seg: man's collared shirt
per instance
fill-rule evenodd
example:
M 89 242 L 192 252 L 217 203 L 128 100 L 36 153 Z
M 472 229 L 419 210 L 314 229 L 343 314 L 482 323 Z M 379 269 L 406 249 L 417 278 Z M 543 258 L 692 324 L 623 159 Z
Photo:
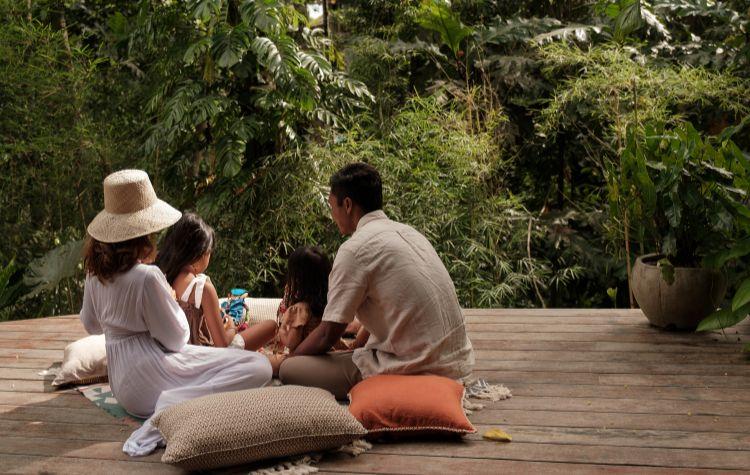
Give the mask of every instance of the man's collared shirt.
M 433 247 L 425 237 L 410 226 L 390 220 L 381 209 L 362 216 L 352 237 L 341 246 L 336 256 L 329 279 L 328 301 L 322 320 L 339 323 L 350 323 L 356 316 L 371 335 L 364 348 L 355 350 L 353 359 L 364 378 L 382 373 L 399 374 L 415 374 L 426 373 L 461 379 L 469 376 L 474 362 L 473 350 L 466 333 L 464 320 L 453 283 L 445 267 Z

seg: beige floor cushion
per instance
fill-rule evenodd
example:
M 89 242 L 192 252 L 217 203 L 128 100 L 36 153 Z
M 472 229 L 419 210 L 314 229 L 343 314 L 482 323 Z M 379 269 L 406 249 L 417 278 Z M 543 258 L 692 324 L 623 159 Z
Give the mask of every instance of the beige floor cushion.
M 53 386 L 59 386 L 75 384 L 89 384 L 107 380 L 107 364 L 104 334 L 89 336 L 76 341 L 66 346 L 61 367 L 52 383 Z
M 202 470 L 248 463 L 271 458 L 282 457 L 339 447 L 363 436 L 366 432 L 362 425 L 325 390 L 298 386 L 279 386 L 216 394 L 184 402 L 167 409 L 155 417 L 153 423 L 166 439 L 166 449 L 161 461 L 190 470 Z

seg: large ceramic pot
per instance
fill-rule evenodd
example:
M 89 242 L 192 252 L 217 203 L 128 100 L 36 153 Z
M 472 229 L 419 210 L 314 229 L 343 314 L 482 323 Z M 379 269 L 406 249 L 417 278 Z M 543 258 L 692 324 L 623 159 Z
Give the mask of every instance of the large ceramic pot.
M 637 259 L 632 271 L 631 283 L 634 296 L 640 307 L 652 325 L 665 328 L 694 329 L 707 316 L 717 309 L 726 292 L 726 280 L 722 273 L 712 269 L 674 267 L 674 281 L 670 284 L 663 278 L 662 271 L 656 264 L 663 256 L 656 254 L 643 255 Z

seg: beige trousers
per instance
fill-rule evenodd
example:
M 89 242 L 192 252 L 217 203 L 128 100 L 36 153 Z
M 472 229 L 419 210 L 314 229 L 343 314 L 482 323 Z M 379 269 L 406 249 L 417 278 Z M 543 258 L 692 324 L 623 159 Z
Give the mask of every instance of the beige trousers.
M 283 384 L 317 387 L 327 390 L 340 400 L 346 400 L 348 393 L 352 387 L 362 380 L 361 373 L 352 360 L 352 352 L 334 352 L 326 355 L 314 356 L 298 356 L 288 358 L 282 362 L 279 371 L 279 378 Z

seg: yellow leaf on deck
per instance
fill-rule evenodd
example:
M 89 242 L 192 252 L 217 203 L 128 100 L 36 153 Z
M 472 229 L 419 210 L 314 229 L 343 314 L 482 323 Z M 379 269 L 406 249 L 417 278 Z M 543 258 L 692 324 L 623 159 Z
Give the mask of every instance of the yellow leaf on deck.
M 499 441 L 504 442 L 509 442 L 513 439 L 509 434 L 499 429 L 492 429 L 487 431 L 483 434 L 483 438 L 491 440 Z

